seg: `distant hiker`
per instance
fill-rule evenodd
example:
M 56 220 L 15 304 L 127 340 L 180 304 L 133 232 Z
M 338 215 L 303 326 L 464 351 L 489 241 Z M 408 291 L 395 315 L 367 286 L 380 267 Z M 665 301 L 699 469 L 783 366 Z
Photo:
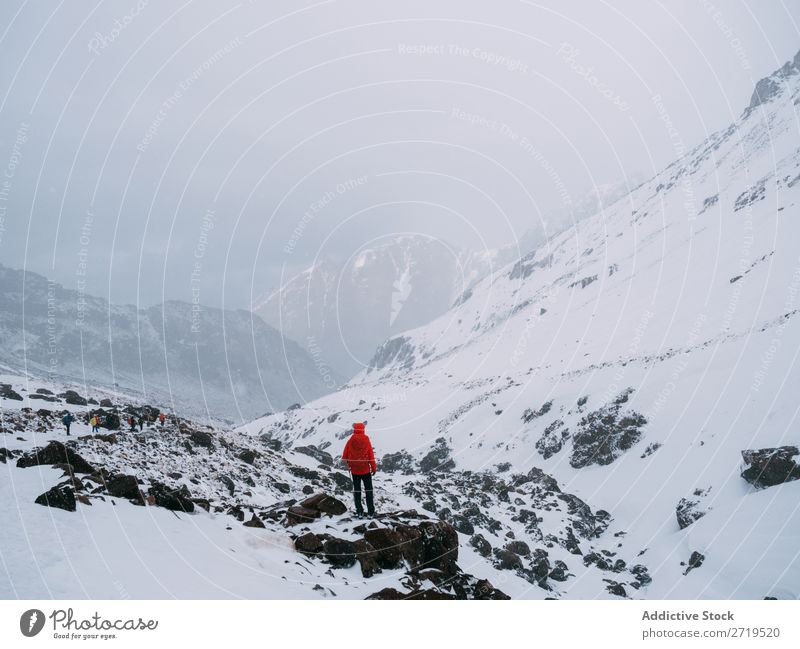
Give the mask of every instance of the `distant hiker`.
M 159 421 L 161 425 L 164 425 L 166 417 L 165 414 L 166 413 L 160 412 L 158 416 Z
M 99 419 L 98 415 L 94 414 L 93 414 L 89 422 L 91 426 L 92 432 L 95 433 L 99 431 Z
M 71 413 L 65 411 L 65 414 L 62 418 L 62 422 L 66 428 L 66 435 L 70 436 L 70 430 L 71 424 L 74 419 Z
M 359 517 L 363 516 L 363 511 L 361 499 L 361 484 L 365 487 L 368 516 L 373 517 L 375 513 L 373 495 L 372 477 L 377 469 L 372 445 L 369 438 L 365 432 L 365 423 L 353 423 L 353 431 L 344 448 L 342 457 L 348 464 L 352 479 L 356 513 Z
M 129 426 L 131 432 L 135 432 L 136 426 L 136 422 L 133 416 L 129 416 L 128 421 Z
M 140 431 L 143 431 L 144 425 L 144 420 L 141 416 L 138 420 L 139 427 Z

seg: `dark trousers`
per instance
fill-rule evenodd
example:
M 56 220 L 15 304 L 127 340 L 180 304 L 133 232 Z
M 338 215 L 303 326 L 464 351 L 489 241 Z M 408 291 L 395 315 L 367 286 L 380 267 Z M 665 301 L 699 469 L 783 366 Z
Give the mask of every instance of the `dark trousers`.
M 370 473 L 362 475 L 352 474 L 353 489 L 356 511 L 357 513 L 362 514 L 363 512 L 361 497 L 361 486 L 363 482 L 366 498 L 367 510 L 370 515 L 375 513 L 374 507 L 373 494 L 372 477 Z

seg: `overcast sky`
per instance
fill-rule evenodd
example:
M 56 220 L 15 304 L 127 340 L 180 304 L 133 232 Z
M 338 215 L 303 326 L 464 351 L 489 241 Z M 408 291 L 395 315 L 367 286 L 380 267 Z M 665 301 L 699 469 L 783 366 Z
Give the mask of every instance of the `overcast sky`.
M 397 232 L 418 232 L 475 250 L 509 243 L 596 184 L 652 175 L 675 159 L 678 140 L 689 147 L 736 118 L 749 101 L 754 84 L 800 50 L 800 2 L 620 1 L 616 2 L 436 1 L 212 1 L 26 2 L 6 0 L 0 36 L 0 165 L 0 263 L 37 271 L 74 288 L 85 271 L 86 290 L 115 300 L 149 305 L 167 299 L 198 299 L 205 304 L 239 308 L 321 254 L 342 258 Z

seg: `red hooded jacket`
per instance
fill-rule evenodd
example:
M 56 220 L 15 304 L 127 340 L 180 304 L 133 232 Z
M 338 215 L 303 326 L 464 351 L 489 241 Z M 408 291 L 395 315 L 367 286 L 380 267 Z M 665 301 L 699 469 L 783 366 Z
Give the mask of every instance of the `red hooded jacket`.
M 348 440 L 345 446 L 342 457 L 348 464 L 351 473 L 357 475 L 364 475 L 377 470 L 373 448 L 369 438 L 365 433 L 365 427 L 364 423 L 355 423 L 353 426 L 353 433 Z

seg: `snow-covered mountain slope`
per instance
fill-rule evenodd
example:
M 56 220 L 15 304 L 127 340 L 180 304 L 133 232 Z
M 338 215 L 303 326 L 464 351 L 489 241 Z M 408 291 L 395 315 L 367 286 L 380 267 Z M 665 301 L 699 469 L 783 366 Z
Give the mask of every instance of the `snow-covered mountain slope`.
M 322 376 L 313 357 L 249 311 L 225 311 L 174 301 L 142 310 L 130 305 L 109 304 L 106 300 L 73 291 L 34 273 L 0 267 L 0 362 L 15 369 L 75 381 L 81 385 L 106 386 L 131 396 L 173 405 L 182 412 L 240 420 L 324 394 L 335 386 L 335 375 Z
M 800 186 L 800 54 L 759 85 L 749 106 L 730 127 L 713 135 L 621 200 L 475 285 L 460 303 L 432 323 L 390 339 L 376 353 L 369 367 L 344 389 L 301 408 L 254 421 L 243 430 L 274 435 L 289 442 L 318 445 L 341 437 L 352 421 L 368 419 L 368 430 L 381 455 L 407 451 L 415 467 L 434 451 L 447 468 L 474 471 L 508 468 L 519 475 L 538 467 L 593 508 L 611 513 L 603 549 L 647 566 L 653 581 L 637 595 L 648 597 L 799 597 L 800 590 L 798 483 L 780 485 L 758 492 L 741 477 L 743 450 L 797 445 L 800 259 L 798 255 Z M 576 579 L 563 596 L 602 596 Z M 687 507 L 699 517 L 682 530 L 679 516 Z M 703 565 L 687 572 L 687 562 L 702 555 Z M 522 528 L 516 530 L 534 546 L 542 546 Z M 493 546 L 503 541 L 482 530 Z
M 445 242 L 422 236 L 404 235 L 370 248 L 363 248 L 343 264 L 324 258 L 257 302 L 254 309 L 265 321 L 320 357 L 340 374 L 351 376 L 364 367 L 377 346 L 393 334 L 428 323 L 446 311 L 461 294 L 481 278 L 515 258 L 515 251 L 509 248 L 479 252 L 454 248 Z

